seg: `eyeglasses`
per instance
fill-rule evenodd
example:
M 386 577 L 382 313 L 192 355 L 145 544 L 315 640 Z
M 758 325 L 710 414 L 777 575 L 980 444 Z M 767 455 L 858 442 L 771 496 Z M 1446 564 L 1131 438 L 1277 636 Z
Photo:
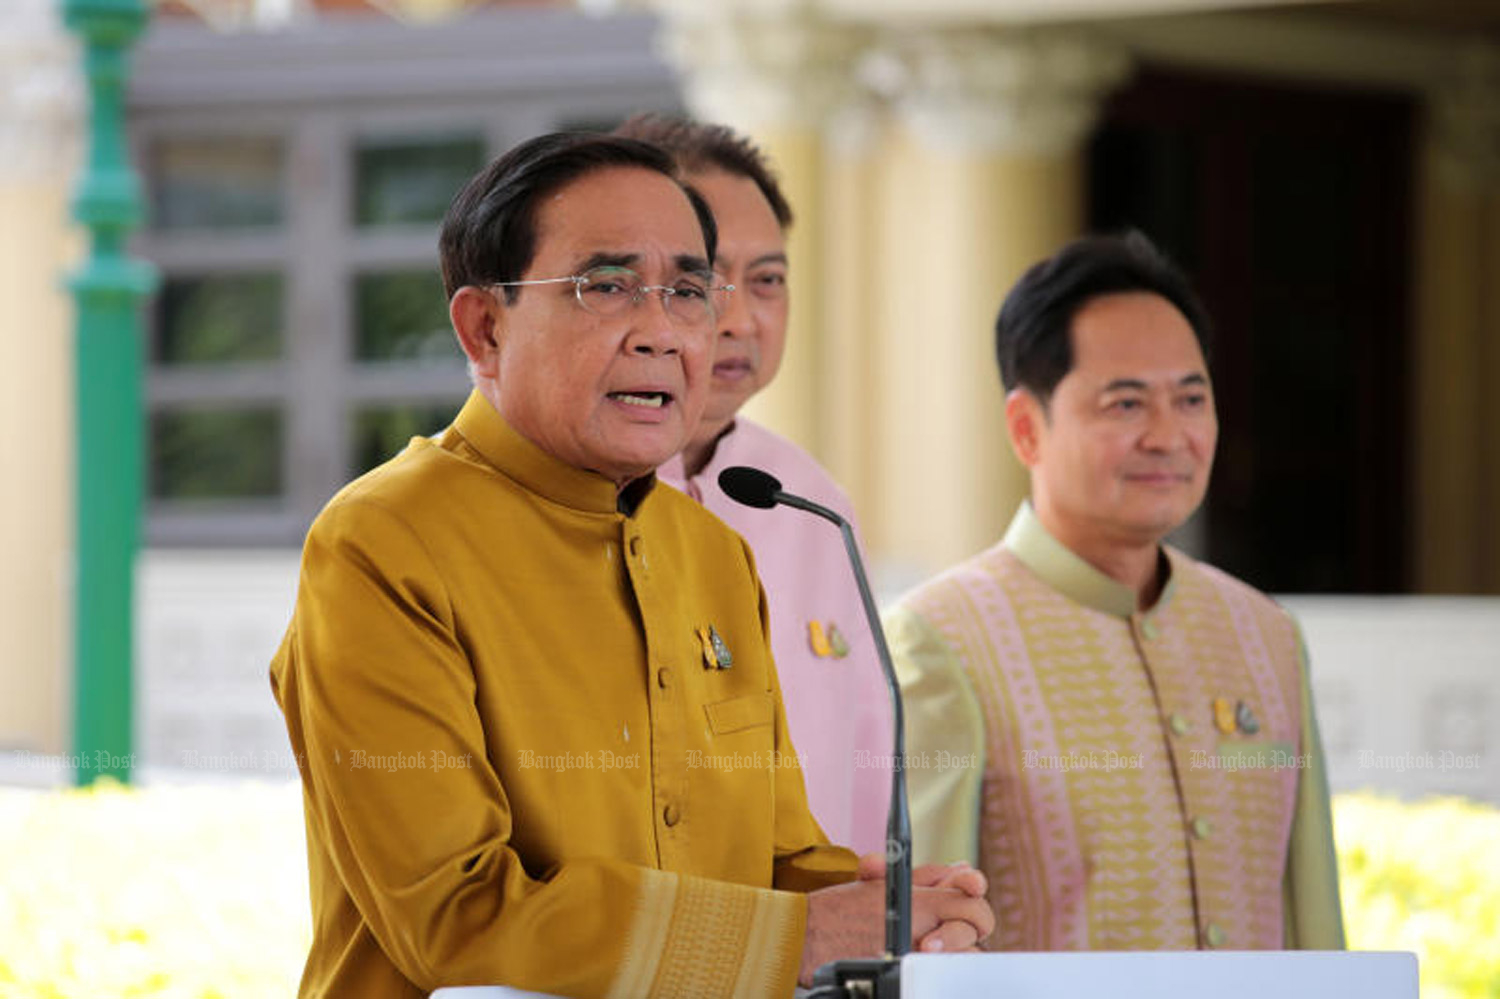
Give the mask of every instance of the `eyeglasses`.
M 703 325 L 713 321 L 729 294 L 735 290 L 733 285 L 715 285 L 711 273 L 690 272 L 679 276 L 669 285 L 648 285 L 640 275 L 629 268 L 611 265 L 600 265 L 574 276 L 493 283 L 490 288 L 502 288 L 567 283 L 573 283 L 578 302 L 586 311 L 604 318 L 618 318 L 638 307 L 649 293 L 659 293 L 667 316 L 687 326 Z

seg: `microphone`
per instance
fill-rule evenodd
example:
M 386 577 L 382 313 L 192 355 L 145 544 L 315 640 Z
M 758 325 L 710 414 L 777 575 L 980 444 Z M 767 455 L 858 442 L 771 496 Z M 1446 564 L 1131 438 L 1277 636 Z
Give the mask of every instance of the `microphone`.
M 759 469 L 747 466 L 732 466 L 721 471 L 718 480 L 721 489 L 732 499 L 741 504 L 761 509 L 773 509 L 785 494 L 781 492 L 781 482 L 773 476 Z M 824 510 L 824 515 L 837 524 L 843 524 L 843 518 L 832 512 Z
M 904 725 L 903 702 L 887 644 L 851 525 L 840 514 L 808 499 L 783 491 L 779 480 L 764 471 L 746 466 L 734 466 L 721 471 L 718 481 L 721 488 L 733 501 L 762 510 L 784 505 L 810 512 L 839 526 L 864 607 L 892 703 L 894 760 L 886 845 L 886 967 L 869 968 L 869 962 L 836 962 L 832 967 L 836 976 L 830 984 L 843 985 L 857 977 L 839 973 L 837 965 L 861 965 L 860 973 L 872 972 L 884 981 L 894 981 L 893 963 L 909 951 L 911 939 L 911 829 L 904 766 Z

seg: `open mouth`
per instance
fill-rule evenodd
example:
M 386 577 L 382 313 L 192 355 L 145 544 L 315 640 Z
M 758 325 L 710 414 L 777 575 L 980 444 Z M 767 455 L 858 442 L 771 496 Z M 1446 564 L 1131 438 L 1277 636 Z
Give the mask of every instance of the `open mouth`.
M 655 409 L 660 409 L 670 402 L 672 397 L 669 393 L 661 392 L 613 392 L 608 394 L 609 398 L 623 404 Z

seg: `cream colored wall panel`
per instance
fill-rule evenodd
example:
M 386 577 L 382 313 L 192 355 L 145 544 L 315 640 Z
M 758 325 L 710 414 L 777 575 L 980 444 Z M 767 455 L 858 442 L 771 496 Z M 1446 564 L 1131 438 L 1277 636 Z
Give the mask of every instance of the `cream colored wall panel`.
M 763 128 L 755 137 L 774 164 L 784 194 L 792 206 L 796 220 L 788 238 L 789 277 L 791 292 L 788 336 L 782 364 L 775 381 L 748 404 L 745 413 L 818 455 L 822 452 L 822 423 L 818 409 L 819 384 L 822 376 L 820 343 L 826 334 L 824 310 L 824 212 L 822 138 L 817 132 L 795 128 L 777 129 Z
M 876 473 L 885 453 L 871 416 L 885 403 L 878 382 L 877 318 L 884 309 L 884 289 L 878 277 L 880 227 L 876 210 L 882 128 L 872 119 L 860 122 L 841 139 L 836 136 L 826 155 L 822 221 L 825 226 L 823 328 L 819 361 L 821 376 L 813 389 L 822 421 L 822 457 L 830 473 L 849 492 L 867 538 L 875 512 Z
M 67 226 L 67 196 L 62 182 L 22 179 L 0 185 L 0 272 L 0 458 L 6 470 L 6 489 L 0 492 L 0 600 L 0 673 L 0 748 L 59 753 L 68 742 L 68 582 L 70 577 L 72 446 L 72 307 L 60 283 L 75 243 Z
M 885 187 L 882 284 L 892 306 L 881 327 L 881 381 L 879 422 L 884 456 L 878 493 L 878 548 L 898 572 L 920 578 L 995 543 L 1027 488 L 1026 475 L 1009 448 L 1003 421 L 1003 394 L 993 349 L 993 325 L 1003 296 L 1025 267 L 1055 250 L 1081 227 L 1081 168 L 1078 157 L 956 155 L 907 144 L 894 159 Z

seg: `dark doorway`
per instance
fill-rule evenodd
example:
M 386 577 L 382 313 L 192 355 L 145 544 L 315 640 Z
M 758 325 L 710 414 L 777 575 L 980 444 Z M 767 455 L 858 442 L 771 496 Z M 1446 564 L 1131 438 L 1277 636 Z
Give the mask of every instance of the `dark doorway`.
M 1213 363 L 1221 427 L 1216 469 L 1206 508 L 1205 555 L 1222 568 L 1270 592 L 1402 593 L 1406 588 L 1411 161 L 1414 109 L 1407 99 L 1372 93 L 1299 89 L 1237 79 L 1147 71 L 1111 101 L 1090 152 L 1090 224 L 1095 229 L 1141 228 L 1186 269 L 1205 300 L 1216 330 Z

